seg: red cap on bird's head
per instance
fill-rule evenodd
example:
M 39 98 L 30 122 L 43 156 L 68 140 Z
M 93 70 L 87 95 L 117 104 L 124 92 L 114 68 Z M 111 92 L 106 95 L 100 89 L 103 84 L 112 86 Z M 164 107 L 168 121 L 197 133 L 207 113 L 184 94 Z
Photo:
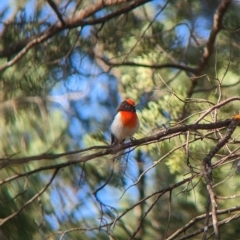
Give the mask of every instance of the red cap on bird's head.
M 131 99 L 126 99 L 126 102 L 129 104 L 133 106 L 135 106 L 135 102 Z

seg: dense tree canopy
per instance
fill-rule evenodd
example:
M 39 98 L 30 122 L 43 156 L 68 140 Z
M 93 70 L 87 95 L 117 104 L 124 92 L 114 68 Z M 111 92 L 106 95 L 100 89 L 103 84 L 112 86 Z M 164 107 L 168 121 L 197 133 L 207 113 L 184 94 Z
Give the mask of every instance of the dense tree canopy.
M 0 7 L 0 137 L 0 198 L 0 239 L 22 240 L 31 239 L 102 239 L 119 240 L 134 239 L 138 240 L 173 239 L 238 239 L 240 234 L 239 177 L 240 155 L 239 140 L 239 122 L 240 80 L 239 76 L 240 46 L 240 6 L 238 1 L 224 0 L 201 1 L 193 0 L 154 0 L 40 0 L 3 0 Z M 119 146 L 110 146 L 110 125 L 118 105 L 124 98 L 132 98 L 137 104 L 137 113 L 141 123 L 140 130 L 134 135 L 135 139 Z

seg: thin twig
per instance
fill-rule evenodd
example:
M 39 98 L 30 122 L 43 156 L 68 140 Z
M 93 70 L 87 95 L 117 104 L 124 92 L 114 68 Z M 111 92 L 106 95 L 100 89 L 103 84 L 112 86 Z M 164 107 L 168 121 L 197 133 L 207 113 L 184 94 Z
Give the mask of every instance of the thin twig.
M 61 13 L 59 11 L 57 6 L 53 0 L 47 0 L 47 1 L 56 14 L 58 18 L 64 27 L 65 23 L 65 22 L 63 18 Z
M 217 205 L 214 192 L 213 190 L 212 177 L 212 167 L 211 160 L 215 155 L 227 142 L 230 138 L 233 132 L 239 123 L 240 120 L 237 118 L 233 118 L 227 130 L 227 132 L 223 138 L 219 140 L 217 144 L 209 153 L 203 160 L 202 167 L 203 165 L 203 173 L 206 183 L 207 188 L 211 202 L 212 210 L 212 218 L 213 226 L 215 234 L 215 238 L 218 240 L 220 239 L 220 236 L 218 226 L 218 221 L 216 211 L 217 213 Z M 202 239 L 206 239 L 206 234 L 205 237 Z

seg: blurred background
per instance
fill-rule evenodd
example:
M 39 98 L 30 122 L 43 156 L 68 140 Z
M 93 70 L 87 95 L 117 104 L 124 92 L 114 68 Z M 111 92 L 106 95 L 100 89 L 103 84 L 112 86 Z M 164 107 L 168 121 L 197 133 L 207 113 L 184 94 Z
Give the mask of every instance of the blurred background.
M 205 213 L 208 197 L 205 182 L 200 176 L 171 188 L 167 188 L 193 175 L 189 163 L 197 173 L 201 170 L 202 160 L 215 145 L 224 132 L 206 131 L 195 133 L 172 136 L 161 142 L 154 142 L 131 149 L 117 162 L 113 172 L 112 156 L 108 155 L 93 159 L 85 163 L 69 164 L 62 168 L 55 174 L 54 165 L 68 162 L 99 151 L 95 149 L 69 155 L 69 151 L 76 151 L 95 146 L 108 146 L 110 141 L 109 128 L 118 105 L 124 98 L 132 98 L 137 104 L 137 111 L 141 124 L 140 130 L 134 135 L 138 139 L 153 135 L 162 127 L 167 128 L 180 124 L 192 124 L 206 110 L 224 100 L 239 95 L 240 27 L 240 1 L 175 0 L 165 1 L 159 0 L 149 1 L 145 0 L 119 1 L 77 0 L 1 0 L 0 9 L 0 174 L 0 239 L 24 240 L 29 239 L 77 239 L 88 240 L 92 239 L 143 240 L 165 239 L 196 217 Z M 219 200 L 218 209 L 229 209 L 238 205 L 239 180 L 238 155 L 225 164 L 218 165 L 214 171 L 214 188 L 217 196 L 233 197 Z M 239 112 L 239 103 L 234 100 L 203 117 L 201 123 L 213 122 L 231 117 Z M 240 239 L 239 220 L 230 221 L 219 229 L 224 239 Z M 237 155 L 238 129 L 235 133 L 235 142 L 225 147 L 213 158 L 216 162 L 233 152 Z M 185 234 L 192 233 L 204 227 L 204 219 L 191 226 Z M 234 216 L 229 212 L 220 216 L 220 221 Z M 67 154 L 47 159 L 42 154 L 50 156 L 62 153 Z M 202 239 L 202 235 L 195 235 L 186 239 Z M 173 239 L 185 239 L 184 234 Z M 162 189 L 169 189 L 160 193 Z M 109 180 L 105 186 L 99 190 Z

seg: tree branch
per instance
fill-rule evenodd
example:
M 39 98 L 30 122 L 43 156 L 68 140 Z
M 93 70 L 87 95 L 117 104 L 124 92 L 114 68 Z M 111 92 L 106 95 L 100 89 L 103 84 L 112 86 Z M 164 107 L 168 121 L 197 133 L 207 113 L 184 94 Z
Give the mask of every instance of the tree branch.
M 222 28 L 222 20 L 224 16 L 224 15 L 228 8 L 231 2 L 230 0 L 222 0 L 220 4 L 215 13 L 213 21 L 213 26 L 211 30 L 210 35 L 208 39 L 205 47 L 199 64 L 196 71 L 196 76 L 200 76 L 203 70 L 207 65 L 209 60 L 212 55 L 214 48 L 215 42 L 217 35 Z M 198 79 L 199 78 L 193 78 L 191 82 L 192 83 L 190 88 L 188 89 L 186 98 L 191 98 L 197 85 Z M 183 119 L 186 117 L 187 113 L 186 105 L 185 104 L 183 110 L 181 118 L 179 119 Z
M 139 147 L 139 146 L 161 141 L 167 136 L 173 134 L 179 133 L 183 133 L 191 130 L 195 131 L 196 130 L 209 130 L 221 128 L 226 127 L 231 123 L 231 119 L 227 119 L 225 120 L 214 123 L 202 124 L 193 124 L 181 126 L 174 127 L 168 129 L 164 128 L 160 130 L 154 135 L 137 140 L 132 140 L 131 142 L 117 146 L 94 146 L 86 149 L 68 152 L 57 154 L 44 154 L 33 156 L 13 159 L 9 158 L 5 158 L 0 161 L 0 168 L 3 168 L 7 166 L 18 164 L 24 164 L 32 161 L 41 160 L 53 160 L 58 158 L 65 157 L 70 155 L 77 154 L 85 152 L 92 150 L 96 150 L 103 149 L 95 153 L 80 157 L 75 160 L 69 160 L 68 162 L 57 164 L 59 165 L 47 166 L 39 169 L 38 171 L 51 169 L 53 168 L 70 166 L 70 165 L 88 161 L 106 155 L 115 154 L 123 150 L 128 149 L 134 147 Z M 2 181 L 0 184 L 4 183 Z
M 211 160 L 215 155 L 227 142 L 230 138 L 235 129 L 238 125 L 240 121 L 237 117 L 233 118 L 227 130 L 227 132 L 225 136 L 221 139 L 220 139 L 218 143 L 209 153 L 203 160 L 203 174 L 206 182 L 207 188 L 211 202 L 212 210 L 212 221 L 215 234 L 215 238 L 218 240 L 220 239 L 219 229 L 218 228 L 217 209 L 217 205 L 212 185 L 212 167 Z M 203 239 L 207 239 L 207 235 L 205 233 L 205 238 Z
M 215 43 L 217 35 L 222 28 L 222 22 L 224 15 L 226 12 L 231 2 L 230 0 L 222 0 L 214 15 L 213 24 L 213 26 L 211 30 L 210 35 L 207 42 L 200 62 L 198 68 L 198 75 L 201 74 L 201 73 L 204 68 L 208 63 L 209 60 L 212 55 L 214 48 Z
M 47 1 L 53 10 L 56 14 L 58 18 L 62 24 L 63 27 L 65 24 L 65 22 L 63 18 L 61 13 L 59 11 L 57 6 L 54 2 L 53 0 L 47 0 Z
M 210 108 L 201 116 L 195 121 L 195 123 L 199 123 L 202 119 L 214 110 L 217 109 L 218 109 L 223 106 L 232 101 L 240 101 L 240 97 L 236 96 L 237 97 L 232 97 L 222 101 L 222 102 L 219 103 Z
M 186 65 L 176 64 L 172 63 L 158 64 L 151 64 L 153 65 L 140 63 L 130 62 L 126 62 L 117 63 L 111 62 L 101 57 L 97 57 L 99 58 L 106 64 L 111 67 L 120 67 L 124 66 L 135 67 L 140 67 L 156 69 L 169 68 L 171 68 L 183 70 L 188 72 L 195 73 L 197 72 L 197 69 L 195 68 L 190 67 Z
M 75 17 L 65 20 L 65 26 L 61 23 L 56 24 L 51 26 L 44 32 L 28 39 L 22 41 L 22 46 L 21 44 L 22 49 L 19 53 L 14 51 L 10 52 L 8 50 L 8 54 L 13 54 L 17 53 L 18 54 L 9 61 L 0 67 L 0 72 L 3 71 L 14 64 L 18 61 L 33 47 L 47 40 L 53 36 L 64 30 L 79 27 L 83 27 L 88 25 L 92 25 L 101 23 L 105 23 L 107 21 L 120 15 L 128 12 L 152 0 L 137 0 L 132 2 L 125 7 L 122 8 L 101 18 L 92 20 L 83 20 L 88 18 L 94 14 L 98 11 L 106 7 L 107 6 L 118 5 L 128 0 L 117 0 L 111 1 L 109 0 L 105 1 L 99 0 L 98 2 L 89 6 L 83 10 L 78 12 Z M 5 57 L 2 52 L 1 57 Z M 17 49 L 13 45 L 13 49 Z
M 184 227 L 180 228 L 176 231 L 170 236 L 165 240 L 172 240 L 179 236 L 180 234 L 185 232 L 196 223 L 201 220 L 204 220 L 206 218 L 206 214 L 202 214 L 202 215 L 196 217 L 189 221 Z M 238 206 L 230 208 L 216 211 L 218 216 L 219 215 L 228 214 L 236 211 L 240 211 L 240 207 Z M 214 225 L 210 224 L 209 223 L 209 227 L 211 227 Z M 202 227 L 202 231 L 197 234 L 203 232 L 203 228 Z M 212 215 L 211 211 L 210 213 L 209 212 L 210 216 Z M 222 221 L 218 224 L 222 225 L 220 224 L 224 221 Z

